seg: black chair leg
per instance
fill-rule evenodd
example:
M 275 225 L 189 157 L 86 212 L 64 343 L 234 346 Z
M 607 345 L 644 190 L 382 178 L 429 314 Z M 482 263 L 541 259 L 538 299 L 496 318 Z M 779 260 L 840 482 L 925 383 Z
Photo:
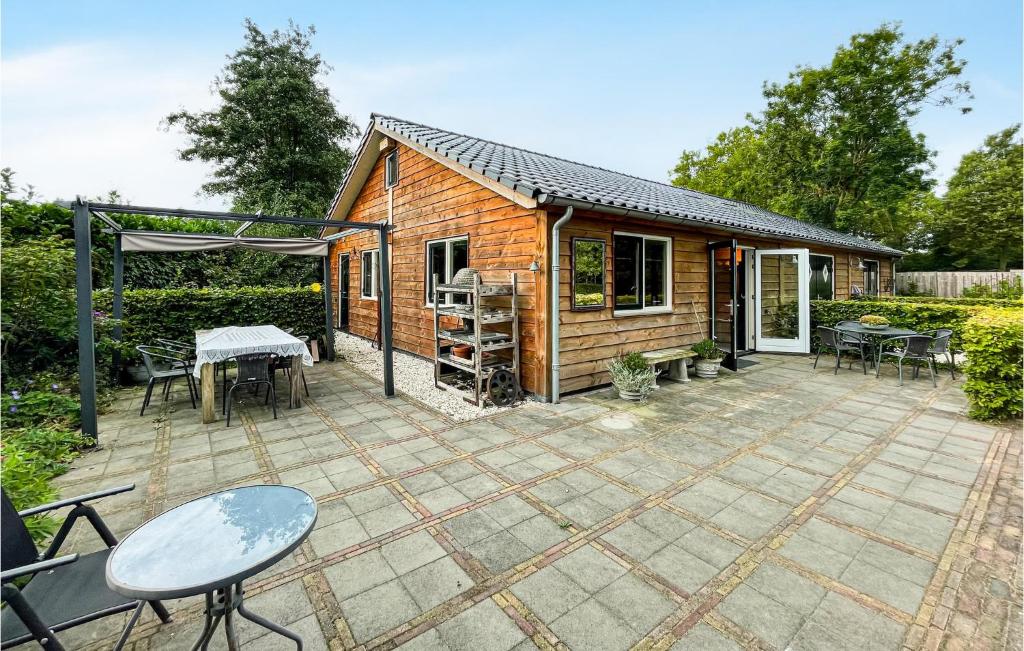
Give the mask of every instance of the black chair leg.
M 272 394 L 272 407 L 273 411 L 274 419 L 277 419 L 276 400 L 276 387 L 272 384 L 270 384 L 268 393 Z
M 310 395 L 307 382 L 303 372 L 300 368 L 300 377 L 301 377 L 306 396 L 309 397 Z
M 822 348 L 823 347 L 819 346 L 818 351 L 816 355 L 812 369 L 815 369 L 820 357 Z
M 2 592 L 2 596 L 8 607 L 14 612 L 37 643 L 46 651 L 64 651 L 64 648 L 53 633 L 39 617 L 31 606 L 22 595 L 18 589 L 4 585 Z
M 864 352 L 864 347 L 862 346 L 858 348 L 862 364 L 862 370 L 864 375 L 868 374 L 867 373 L 867 367 Z
M 834 368 L 834 375 L 837 375 L 840 367 L 841 361 L 841 353 L 837 348 L 836 353 L 836 360 Z
M 194 384 L 194 378 L 189 374 L 185 376 L 191 402 L 193 409 L 197 409 L 196 399 L 196 395 L 198 391 Z
M 142 407 L 140 411 L 140 417 L 144 415 L 145 408 L 147 407 L 149 403 L 151 398 L 152 392 L 155 382 L 155 378 L 150 378 L 148 383 L 147 388 Z
M 226 409 L 226 426 L 230 427 L 231 414 L 232 406 L 232 402 L 231 398 L 235 389 L 238 385 L 233 385 L 227 392 L 225 395 Z

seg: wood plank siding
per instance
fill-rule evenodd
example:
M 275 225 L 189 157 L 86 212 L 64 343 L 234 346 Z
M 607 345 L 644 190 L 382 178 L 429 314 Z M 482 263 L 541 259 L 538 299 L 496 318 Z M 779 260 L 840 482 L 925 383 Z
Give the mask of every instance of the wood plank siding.
M 530 263 L 538 261 L 544 240 L 544 211 L 524 208 L 439 163 L 399 143 L 399 181 L 389 192 L 384 183 L 385 152 L 381 154 L 347 215 L 333 214 L 334 218 L 355 221 L 387 221 L 391 203 L 391 255 L 394 347 L 431 359 L 433 355 L 432 309 L 426 306 L 426 242 L 460 236 L 468 237 L 470 266 L 480 271 L 484 279 L 507 279 L 509 271 L 517 271 L 519 282 L 522 374 L 520 380 L 525 390 L 543 394 L 546 390 L 544 366 L 547 357 L 544 319 L 546 295 L 542 273 L 529 272 Z M 332 276 L 336 315 L 337 311 L 337 266 L 340 254 L 349 254 L 349 321 L 351 333 L 371 339 L 377 335 L 378 301 L 361 299 L 361 251 L 377 248 L 376 233 L 357 233 L 344 237 L 331 247 Z
M 879 260 L 880 284 L 883 293 L 891 293 L 892 261 L 884 257 L 817 246 L 802 242 L 767 240 L 663 225 L 640 219 L 629 219 L 578 211 L 575 216 L 560 232 L 561 247 L 559 312 L 561 324 L 560 335 L 560 386 L 563 393 L 607 383 L 609 379 L 606 369 L 608 362 L 620 354 L 633 351 L 647 351 L 692 344 L 707 335 L 709 326 L 709 282 L 707 245 L 712 242 L 735 238 L 740 246 L 760 248 L 808 248 L 812 254 L 832 255 L 834 259 L 835 299 L 849 299 L 851 283 L 863 288 L 863 273 L 857 267 L 860 257 Z M 672 304 L 670 313 L 614 316 L 612 307 L 613 287 L 613 235 L 616 231 L 672 238 Z M 606 242 L 604 309 L 592 311 L 572 311 L 571 306 L 571 240 L 575 237 L 596 238 Z M 548 218 L 563 214 L 559 211 Z
M 736 237 L 740 246 L 760 248 L 809 248 L 812 254 L 833 255 L 835 299 L 848 299 L 852 284 L 864 288 L 863 272 L 856 266 L 862 258 L 879 261 L 879 285 L 882 293 L 892 293 L 892 260 L 887 257 L 794 242 L 736 236 L 723 232 L 668 225 L 637 218 L 625 218 L 580 210 L 560 233 L 561 274 L 559 296 L 561 387 L 563 393 L 608 383 L 607 363 L 622 352 L 647 351 L 692 344 L 709 333 L 708 243 Z M 426 306 L 426 246 L 429 241 L 467 236 L 469 265 L 481 271 L 485 279 L 506 279 L 508 271 L 519 271 L 522 384 L 527 391 L 547 397 L 550 373 L 547 316 L 550 225 L 565 212 L 524 207 L 440 162 L 398 142 L 399 178 L 396 186 L 385 189 L 384 173 L 387 151 L 381 153 L 349 210 L 331 217 L 359 222 L 390 222 L 394 347 L 428 358 L 433 356 L 432 309 Z M 671 306 L 667 313 L 614 316 L 612 308 L 614 257 L 612 235 L 616 231 L 671 238 L 672 279 Z M 370 339 L 377 337 L 378 301 L 361 298 L 361 252 L 377 249 L 376 232 L 349 233 L 332 245 L 330 255 L 336 316 L 339 254 L 349 255 L 349 327 L 352 333 Z M 571 240 L 575 237 L 597 238 L 605 242 L 604 308 L 591 311 L 572 311 L 570 303 L 571 279 Z M 527 270 L 534 261 L 541 267 L 536 274 Z

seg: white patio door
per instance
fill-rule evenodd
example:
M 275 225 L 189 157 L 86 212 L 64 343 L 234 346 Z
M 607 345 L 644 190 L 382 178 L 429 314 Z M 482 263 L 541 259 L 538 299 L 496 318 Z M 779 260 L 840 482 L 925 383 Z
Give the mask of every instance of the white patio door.
M 764 250 L 758 249 L 756 253 L 755 276 L 755 319 L 756 347 L 757 351 L 805 353 L 809 352 L 810 337 L 809 300 L 809 253 L 807 249 L 786 249 Z

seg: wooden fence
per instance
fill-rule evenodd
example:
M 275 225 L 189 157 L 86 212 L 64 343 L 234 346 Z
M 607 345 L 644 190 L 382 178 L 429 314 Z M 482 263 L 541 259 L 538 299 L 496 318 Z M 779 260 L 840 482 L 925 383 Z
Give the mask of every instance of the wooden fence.
M 897 294 L 909 293 L 913 290 L 919 293 L 924 292 L 940 297 L 960 297 L 963 289 L 977 285 L 988 285 L 996 289 L 1000 281 L 1005 280 L 1012 283 L 1015 278 L 1021 278 L 1024 270 L 1010 270 L 1005 272 L 991 271 L 955 271 L 933 272 L 929 271 L 911 272 L 897 272 L 896 277 Z

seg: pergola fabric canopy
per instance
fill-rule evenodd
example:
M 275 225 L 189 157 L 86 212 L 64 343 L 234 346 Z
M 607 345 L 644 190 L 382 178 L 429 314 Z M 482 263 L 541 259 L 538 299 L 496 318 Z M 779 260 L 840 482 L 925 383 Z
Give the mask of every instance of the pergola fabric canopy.
M 236 237 L 228 235 L 203 234 L 151 231 L 137 231 L 125 230 L 120 232 L 123 251 L 154 252 L 186 252 L 220 250 L 238 248 L 259 250 L 288 255 L 303 255 L 323 257 L 328 255 L 328 242 L 313 238 Z
M 384 361 L 384 394 L 391 398 L 394 394 L 391 290 L 387 233 L 389 225 L 375 222 L 353 222 L 331 219 L 312 219 L 293 216 L 253 214 L 85 202 L 79 198 L 68 205 L 74 212 L 76 267 L 76 309 L 78 325 L 79 367 L 82 433 L 99 443 L 96 392 L 95 341 L 93 318 L 91 217 L 99 218 L 114 236 L 112 313 L 116 323 L 113 329 L 114 340 L 121 341 L 124 279 L 124 253 L 128 251 L 145 252 L 179 252 L 219 250 L 240 247 L 290 255 L 308 255 L 322 258 L 326 333 L 333 333 L 331 273 L 328 261 L 330 241 L 306 237 L 242 237 L 243 232 L 252 225 L 261 223 L 290 225 L 304 227 L 315 226 L 376 232 L 380 263 L 381 285 L 379 292 L 381 344 Z M 125 229 L 111 216 L 120 214 L 190 218 L 243 223 L 232 235 L 135 230 Z M 334 360 L 333 337 L 325 336 L 327 359 Z M 119 351 L 114 350 L 115 369 L 118 363 Z

